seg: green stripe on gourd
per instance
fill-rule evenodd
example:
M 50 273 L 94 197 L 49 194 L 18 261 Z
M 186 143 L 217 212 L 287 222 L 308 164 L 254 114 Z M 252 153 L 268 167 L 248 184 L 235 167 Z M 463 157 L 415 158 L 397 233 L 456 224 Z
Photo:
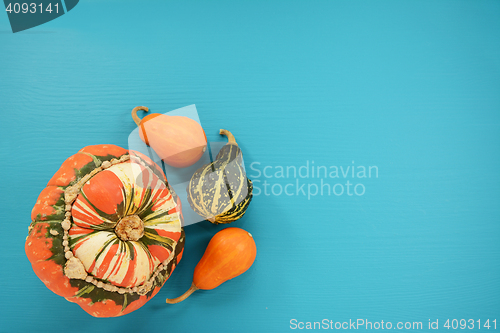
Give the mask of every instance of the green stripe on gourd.
M 221 129 L 220 134 L 228 137 L 228 143 L 221 148 L 214 161 L 199 168 L 193 175 L 187 187 L 187 196 L 189 204 L 194 211 L 206 219 L 215 224 L 232 222 L 242 217 L 247 209 L 252 198 L 252 193 L 253 187 L 251 182 L 247 177 L 243 166 L 242 153 L 233 136 L 229 131 Z

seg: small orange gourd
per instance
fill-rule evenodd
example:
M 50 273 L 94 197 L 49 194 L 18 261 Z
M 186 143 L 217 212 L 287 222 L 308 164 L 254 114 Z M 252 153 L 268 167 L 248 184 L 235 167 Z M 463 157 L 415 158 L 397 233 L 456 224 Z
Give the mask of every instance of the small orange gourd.
M 206 150 L 207 140 L 204 130 L 199 123 L 192 119 L 184 116 L 171 116 L 157 113 L 149 114 L 141 120 L 137 115 L 138 110 L 149 112 L 148 108 L 144 106 L 137 106 L 132 111 L 132 117 L 139 128 L 139 133 L 141 140 L 151 147 L 166 164 L 179 168 L 187 167 L 192 165 L 198 161 Z
M 251 234 L 240 228 L 231 227 L 222 230 L 215 234 L 210 241 L 204 254 L 195 269 L 192 284 L 188 291 L 181 296 L 173 299 L 167 299 L 166 303 L 173 304 L 183 301 L 195 291 L 201 289 L 206 290 L 210 290 L 231 279 L 242 274 L 250 268 L 254 261 L 256 256 L 256 247 L 255 242 Z

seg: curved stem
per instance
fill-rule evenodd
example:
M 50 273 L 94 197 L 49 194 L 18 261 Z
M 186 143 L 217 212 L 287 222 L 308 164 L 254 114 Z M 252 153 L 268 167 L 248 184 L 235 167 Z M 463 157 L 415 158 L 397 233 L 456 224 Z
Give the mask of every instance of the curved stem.
M 225 135 L 228 139 L 228 143 L 226 144 L 232 144 L 237 145 L 236 141 L 234 137 L 230 131 L 224 129 L 220 129 L 220 133 L 221 135 Z
M 166 303 L 169 304 L 175 304 L 180 302 L 184 300 L 188 297 L 194 292 L 198 289 L 194 283 L 195 282 L 193 282 L 190 288 L 182 295 L 176 298 L 172 299 L 166 299 Z
M 132 117 L 134 121 L 137 125 L 138 126 L 140 126 L 141 120 L 137 115 L 137 111 L 141 110 L 147 112 L 149 112 L 149 108 L 144 106 L 136 106 L 132 111 Z

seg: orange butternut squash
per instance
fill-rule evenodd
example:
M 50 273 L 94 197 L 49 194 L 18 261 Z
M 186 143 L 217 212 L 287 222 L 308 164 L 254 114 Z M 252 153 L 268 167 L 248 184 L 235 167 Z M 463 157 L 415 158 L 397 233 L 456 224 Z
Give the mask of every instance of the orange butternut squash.
M 132 110 L 132 116 L 139 129 L 140 138 L 155 151 L 162 160 L 169 165 L 179 168 L 187 167 L 192 165 L 198 161 L 206 150 L 207 140 L 204 130 L 199 123 L 190 118 L 182 116 L 171 116 L 157 113 L 149 114 L 141 120 L 137 115 L 138 110 L 149 112 L 148 108 L 144 106 L 138 106 Z

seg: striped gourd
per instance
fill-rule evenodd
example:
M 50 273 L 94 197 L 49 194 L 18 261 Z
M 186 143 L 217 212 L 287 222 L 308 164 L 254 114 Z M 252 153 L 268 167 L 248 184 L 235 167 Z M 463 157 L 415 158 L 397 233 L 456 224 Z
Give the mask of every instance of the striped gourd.
M 162 171 L 154 162 L 142 154 L 111 145 L 87 146 L 66 160 L 41 193 L 32 211 L 32 220 L 25 246 L 25 250 L 35 272 L 50 290 L 79 305 L 90 314 L 97 317 L 108 317 L 124 315 L 138 309 L 157 293 L 181 259 L 184 243 L 180 202 L 168 184 Z
M 187 190 L 187 196 L 189 204 L 194 211 L 206 219 L 215 224 L 232 222 L 242 217 L 249 205 L 252 198 L 253 184 L 247 177 L 243 165 L 241 149 L 238 146 L 233 136 L 229 131 L 221 129 L 219 133 L 228 136 L 228 142 L 219 152 L 214 162 L 204 165 L 194 173 L 189 183 Z

